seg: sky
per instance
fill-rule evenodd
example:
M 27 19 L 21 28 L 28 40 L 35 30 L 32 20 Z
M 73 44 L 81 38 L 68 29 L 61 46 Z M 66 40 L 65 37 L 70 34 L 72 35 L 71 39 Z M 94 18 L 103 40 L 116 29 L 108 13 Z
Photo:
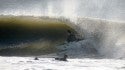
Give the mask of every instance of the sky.
M 88 17 L 97 18 L 113 20 L 125 21 L 124 18 L 125 20 L 125 0 L 0 0 L 0 14 L 11 15 L 9 14 L 14 15 L 26 15 L 43 16 L 57 16 L 74 17 Z

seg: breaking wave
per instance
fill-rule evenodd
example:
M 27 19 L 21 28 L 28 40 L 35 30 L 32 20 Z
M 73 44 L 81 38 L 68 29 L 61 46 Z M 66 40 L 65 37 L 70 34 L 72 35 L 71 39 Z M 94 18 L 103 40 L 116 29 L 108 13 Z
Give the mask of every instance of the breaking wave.
M 96 57 L 115 58 L 124 58 L 125 56 L 125 46 L 124 48 L 125 42 L 125 35 L 124 37 L 125 31 L 125 26 L 124 22 L 116 22 L 104 20 L 91 18 L 77 18 L 77 20 L 73 21 L 69 19 L 67 19 L 58 18 L 58 20 L 59 24 L 63 22 L 64 25 L 58 25 L 54 26 L 49 22 L 54 21 L 55 24 L 55 19 L 57 24 L 57 18 L 52 18 L 51 18 L 52 19 L 46 22 L 51 24 L 48 24 L 46 29 L 45 28 L 44 32 L 48 32 L 49 30 L 48 29 L 51 27 L 52 27 L 53 31 L 45 34 L 49 36 L 45 36 L 41 33 L 40 35 L 39 31 L 37 32 L 37 28 L 36 31 L 37 33 L 33 36 L 34 38 L 33 40 L 30 36 L 34 30 L 34 29 L 32 30 L 27 34 L 23 36 L 23 35 L 21 37 L 23 38 L 18 37 L 18 33 L 14 36 L 17 36 L 17 37 L 14 37 L 16 39 L 11 38 L 9 39 L 11 40 L 6 39 L 2 39 L 2 36 L 1 39 L 6 41 L 8 41 L 7 42 L 1 41 L 1 44 L 7 44 L 11 41 L 13 42 L 11 43 L 9 45 L 9 47 L 3 48 L 3 45 L 2 45 L 2 49 L 0 50 L 0 54 L 3 55 L 23 55 L 23 56 L 28 54 L 29 55 L 39 55 L 53 53 L 57 53 L 57 55 L 63 54 L 67 54 L 71 57 L 79 57 L 77 58 L 86 57 Z M 67 37 L 66 35 L 66 31 L 67 29 L 71 29 L 76 32 L 76 36 L 81 39 L 80 41 L 76 41 L 72 42 L 69 43 L 65 42 Z M 11 44 L 13 44 L 20 39 L 18 44 L 14 45 Z M 29 31 L 26 29 L 25 29 L 24 30 L 24 34 Z M 24 40 L 30 40 L 30 42 L 28 41 L 29 42 L 22 41 Z M 61 27 L 61 28 L 59 31 L 58 29 Z M 46 19 L 50 19 L 50 18 L 46 18 Z M 25 33 L 25 30 L 27 30 L 27 31 Z M 19 31 L 19 33 L 20 35 L 21 33 Z M 59 33 L 58 35 L 55 33 Z M 56 32 L 52 32 L 55 31 L 56 29 Z M 62 20 L 60 21 L 59 19 L 60 19 Z M 61 34 L 60 33 L 59 32 L 63 33 Z M 15 40 L 13 41 L 12 40 L 12 39 Z M 50 26 L 49 28 L 48 27 L 49 26 Z
M 67 30 L 75 31 L 72 28 L 67 25 L 70 22 L 62 21 L 66 19 L 61 19 L 61 20 L 56 18 L 42 17 L 24 16 L 15 16 L 9 15 L 11 16 L 0 16 L 0 55 L 32 55 L 39 55 L 51 53 L 57 50 L 56 49 L 54 46 L 62 43 L 66 40 L 67 36 Z
M 58 49 L 62 52 L 58 54 L 68 54 L 69 56 L 77 58 L 82 57 L 97 57 L 114 58 L 124 58 L 125 56 L 125 48 L 124 50 L 125 46 L 124 47 L 125 43 L 125 35 L 124 37 L 125 31 L 125 26 L 124 22 L 116 22 L 104 20 L 91 18 L 78 18 L 76 22 L 74 27 L 73 27 L 77 32 L 80 36 L 84 37 L 84 40 L 83 40 L 76 42 L 69 43 L 64 45 L 58 46 Z

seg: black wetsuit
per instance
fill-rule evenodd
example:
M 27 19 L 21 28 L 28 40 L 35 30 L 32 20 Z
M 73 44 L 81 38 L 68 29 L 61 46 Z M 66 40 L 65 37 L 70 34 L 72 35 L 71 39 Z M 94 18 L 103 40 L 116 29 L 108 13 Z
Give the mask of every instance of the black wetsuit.
M 68 42 L 72 42 L 76 40 L 76 38 L 75 34 L 70 31 L 66 31 L 68 32 L 67 36 L 68 34 L 67 41 Z

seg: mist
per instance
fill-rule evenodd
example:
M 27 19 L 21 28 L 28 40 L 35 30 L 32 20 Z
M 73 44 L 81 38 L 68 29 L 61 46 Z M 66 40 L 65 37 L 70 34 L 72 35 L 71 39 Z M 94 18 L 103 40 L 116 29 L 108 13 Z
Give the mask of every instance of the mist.
M 3 15 L 22 15 L 39 16 L 43 16 L 60 17 L 60 16 L 63 17 L 71 18 L 82 17 L 86 17 L 97 18 L 111 20 L 120 21 L 124 21 L 125 17 L 125 0 L 0 0 L 0 14 Z

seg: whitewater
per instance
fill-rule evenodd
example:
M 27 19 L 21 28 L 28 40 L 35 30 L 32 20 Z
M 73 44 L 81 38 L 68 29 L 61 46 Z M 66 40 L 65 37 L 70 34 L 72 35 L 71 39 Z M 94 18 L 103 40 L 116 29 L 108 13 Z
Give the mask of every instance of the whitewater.
M 125 65 L 124 60 L 118 59 L 119 60 L 113 59 L 91 59 L 87 58 L 81 59 L 68 59 L 68 62 L 58 61 L 56 61 L 52 58 L 41 58 L 37 61 L 32 59 L 35 59 L 31 57 L 0 57 L 1 58 L 0 61 L 1 61 L 0 68 L 2 70 L 89 70 L 87 69 L 92 70 L 123 70 L 125 69 Z
M 124 39 L 124 33 L 125 29 L 124 29 L 125 27 L 124 22 L 116 22 L 104 20 L 88 18 L 79 18 L 77 21 L 76 26 L 75 24 L 74 28 L 83 39 L 83 40 L 76 42 L 78 41 L 74 42 L 76 41 L 63 45 L 57 47 L 60 49 L 60 48 L 64 50 L 66 50 L 61 53 L 66 53 L 73 56 L 80 57 L 78 56 L 82 57 L 82 56 L 84 57 L 88 55 L 90 58 L 90 54 L 92 56 L 97 56 L 95 57 L 100 56 L 106 58 L 124 58 L 125 54 L 124 45 L 125 40 Z

